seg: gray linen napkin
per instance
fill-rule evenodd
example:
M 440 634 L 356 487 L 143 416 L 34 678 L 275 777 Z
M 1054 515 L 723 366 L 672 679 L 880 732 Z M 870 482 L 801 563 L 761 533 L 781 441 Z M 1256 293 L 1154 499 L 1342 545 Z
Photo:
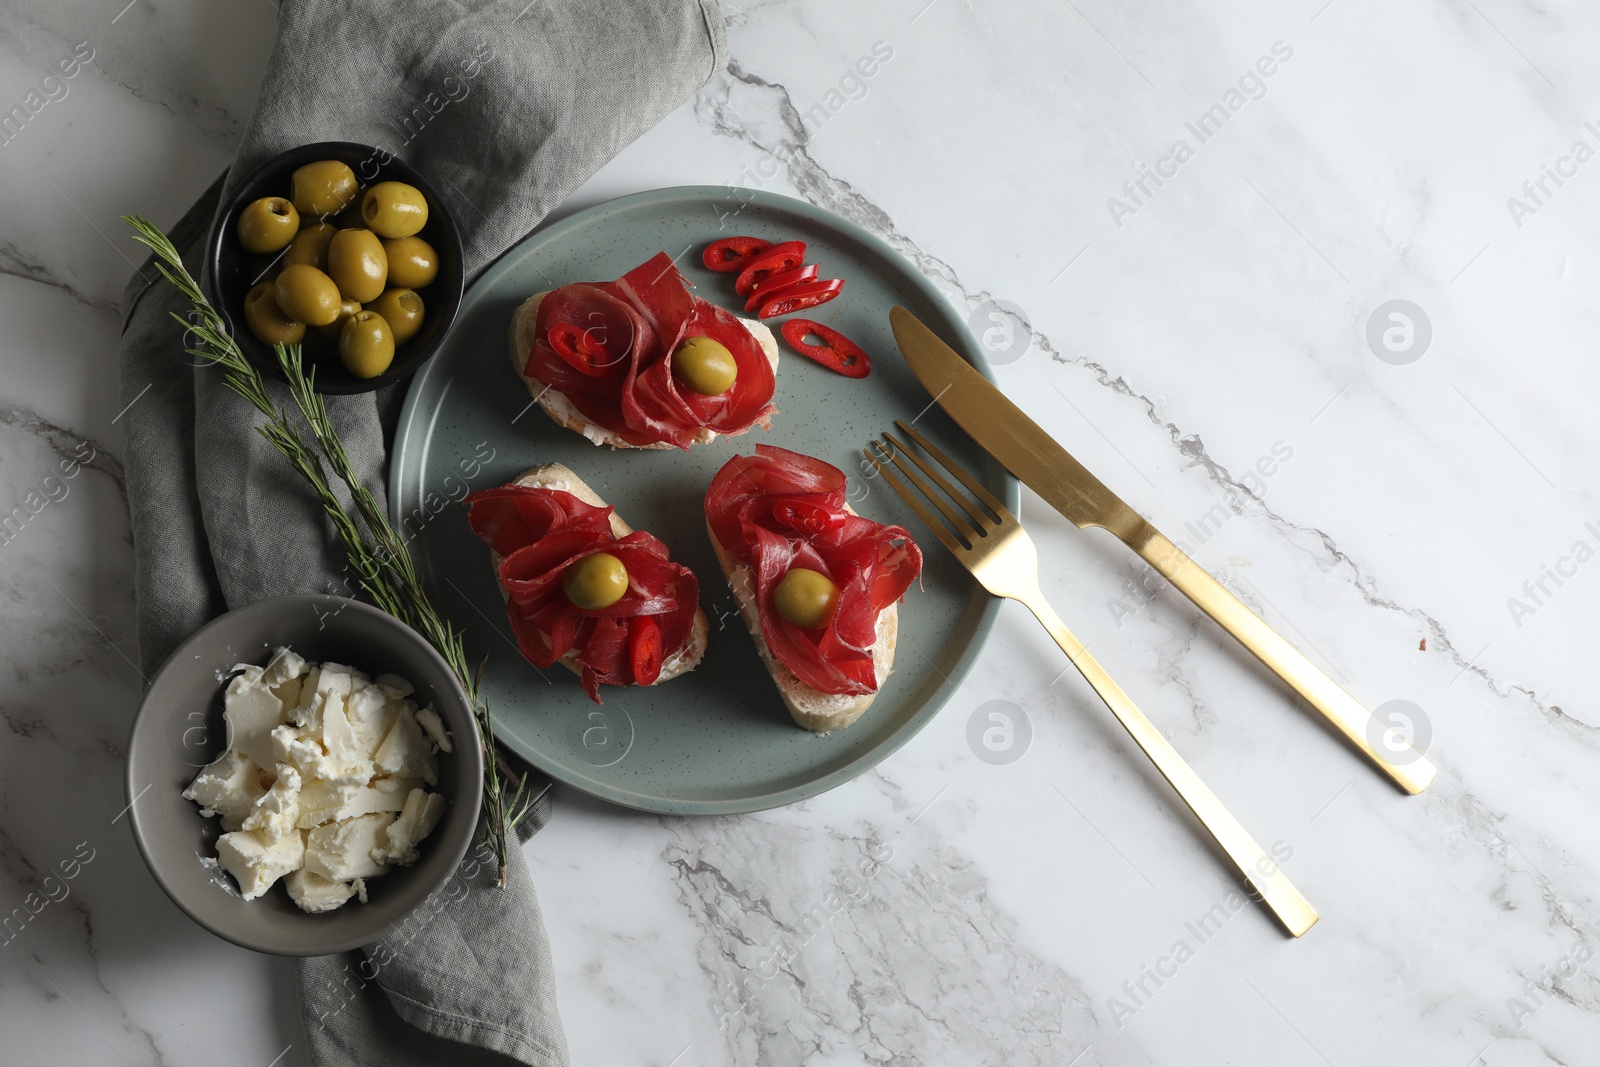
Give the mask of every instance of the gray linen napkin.
M 452 198 L 464 237 L 470 280 L 616 153 L 688 97 L 726 63 L 725 31 L 714 0 L 455 0 L 282 0 L 277 40 L 254 117 L 235 161 L 171 232 L 194 274 L 207 230 L 233 183 L 282 149 L 318 140 L 352 140 L 382 147 L 418 167 Z M 225 609 L 285 591 L 344 591 L 341 551 L 317 505 L 279 455 L 254 432 L 253 412 L 223 387 L 219 374 L 186 356 L 171 311 L 185 309 L 147 264 L 128 284 L 120 355 L 131 519 L 134 535 L 141 658 L 153 670 L 185 636 Z M 508 888 L 499 891 L 481 852 L 470 856 L 439 897 L 386 938 L 362 951 L 300 962 L 300 992 L 312 1063 L 398 1067 L 414 1063 L 566 1065 L 547 939 L 525 861 L 514 848 Z M 382 500 L 388 445 L 404 386 L 362 396 L 330 398 L 329 409 L 359 473 Z M 538 781 L 539 800 L 522 833 L 533 833 L 549 819 L 548 782 Z

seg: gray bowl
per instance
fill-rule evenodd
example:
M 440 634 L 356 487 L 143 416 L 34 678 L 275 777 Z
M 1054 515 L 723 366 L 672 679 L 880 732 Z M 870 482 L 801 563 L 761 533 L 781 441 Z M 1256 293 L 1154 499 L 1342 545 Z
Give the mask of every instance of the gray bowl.
M 475 832 L 482 792 L 482 760 L 476 725 L 467 698 L 445 660 L 416 631 L 374 607 L 333 595 L 297 594 L 263 600 L 224 614 L 198 631 L 172 654 L 154 678 L 135 720 L 129 746 L 127 787 L 132 829 L 140 851 L 162 889 L 190 918 L 227 941 L 261 952 L 290 956 L 326 955 L 369 944 L 404 924 L 408 915 L 447 882 L 464 857 Z M 220 820 L 201 816 L 197 805 L 180 795 L 199 770 L 222 753 L 227 743 L 222 713 L 224 684 L 234 663 L 264 663 L 278 645 L 288 645 L 312 662 L 334 660 L 370 674 L 395 673 L 413 683 L 418 703 L 433 703 L 453 736 L 454 753 L 439 755 L 439 791 L 450 803 L 445 815 L 421 847 L 422 857 L 414 867 L 399 867 L 368 883 L 369 902 L 353 900 L 333 912 L 313 916 L 299 910 L 280 883 L 256 900 L 244 902 L 228 873 L 205 866 L 201 858 L 214 856 Z

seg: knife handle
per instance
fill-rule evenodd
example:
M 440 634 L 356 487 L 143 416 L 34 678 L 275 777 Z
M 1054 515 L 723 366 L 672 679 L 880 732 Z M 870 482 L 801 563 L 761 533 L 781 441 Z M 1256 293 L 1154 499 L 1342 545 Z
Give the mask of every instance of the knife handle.
M 1421 793 L 1437 774 L 1433 763 L 1357 701 L 1147 521 L 1121 538 L 1159 573 L 1323 714 L 1346 738 L 1411 795 Z

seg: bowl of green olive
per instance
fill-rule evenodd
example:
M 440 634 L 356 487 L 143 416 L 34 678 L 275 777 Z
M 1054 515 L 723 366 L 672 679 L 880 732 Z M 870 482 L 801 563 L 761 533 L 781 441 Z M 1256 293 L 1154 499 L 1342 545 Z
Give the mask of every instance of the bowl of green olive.
M 212 299 L 244 353 L 267 373 L 282 377 L 273 345 L 299 342 L 319 393 L 363 393 L 403 379 L 417 370 L 438 348 L 460 308 L 464 283 L 462 241 L 448 206 L 421 173 L 384 150 L 352 142 L 323 142 L 290 149 L 268 162 L 239 187 L 214 226 L 208 246 L 209 286 Z

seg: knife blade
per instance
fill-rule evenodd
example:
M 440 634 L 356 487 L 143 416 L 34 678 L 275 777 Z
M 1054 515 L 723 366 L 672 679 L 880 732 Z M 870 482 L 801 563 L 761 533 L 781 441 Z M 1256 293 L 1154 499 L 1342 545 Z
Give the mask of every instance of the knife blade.
M 1001 464 L 1079 528 L 1102 527 L 1120 539 L 1314 706 L 1360 751 L 1410 794 L 1422 792 L 1437 773 L 1432 763 L 1395 730 L 1375 716 L 1099 480 L 973 366 L 905 308 L 895 306 L 889 317 L 899 349 L 917 378 L 958 425 Z

